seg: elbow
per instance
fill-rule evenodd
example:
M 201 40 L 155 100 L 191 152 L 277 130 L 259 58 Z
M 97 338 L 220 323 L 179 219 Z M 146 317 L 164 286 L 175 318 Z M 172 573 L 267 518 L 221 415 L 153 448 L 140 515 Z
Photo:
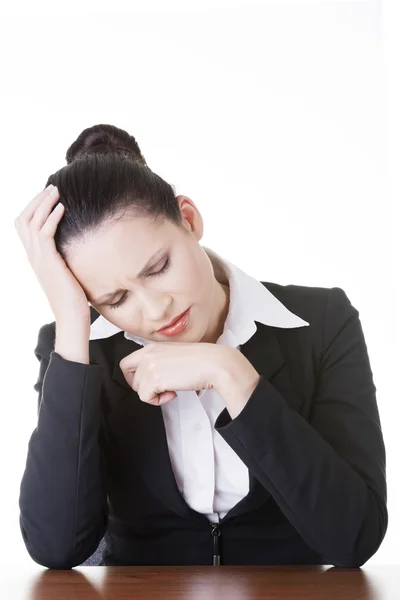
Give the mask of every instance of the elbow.
M 331 559 L 327 559 L 325 562 L 332 565 L 336 567 L 345 568 L 359 568 L 363 566 L 376 552 L 381 544 L 381 539 L 376 545 L 366 546 L 357 550 L 350 554 L 344 553 L 339 552 L 335 557 Z
M 353 562 L 356 567 L 360 567 L 366 563 L 378 550 L 384 539 L 387 531 L 388 523 L 388 512 L 386 502 L 370 493 L 367 514 L 365 519 L 354 544 Z
M 77 566 L 82 563 L 75 560 L 69 556 L 63 555 L 58 556 L 52 555 L 40 555 L 37 553 L 28 549 L 28 552 L 32 559 L 38 564 L 49 569 L 62 570 L 72 569 L 73 567 Z
M 375 550 L 368 550 L 366 553 L 365 551 L 361 553 L 350 555 L 344 555 L 340 556 L 335 560 L 329 561 L 333 566 L 343 568 L 359 568 L 363 566 L 375 553 L 377 549 Z
M 50 551 L 41 551 L 38 549 L 31 546 L 30 544 L 26 543 L 26 547 L 29 554 L 33 561 L 40 565 L 49 569 L 64 570 L 68 570 L 80 565 L 94 553 L 98 546 L 98 544 L 85 550 L 80 553 L 63 551 L 63 549 L 53 549 Z
M 339 552 L 336 558 L 329 563 L 337 567 L 348 568 L 358 568 L 362 566 L 377 552 L 385 537 L 388 525 L 388 513 L 386 503 L 377 501 L 370 495 L 370 500 L 374 505 L 374 510 L 368 512 L 356 537 L 352 544 L 352 548 L 350 552 L 343 553 Z
M 77 547 L 69 544 L 60 542 L 56 535 L 47 540 L 39 539 L 39 536 L 28 535 L 22 521 L 22 517 L 20 517 L 20 527 L 23 539 L 28 553 L 34 562 L 49 569 L 68 570 L 80 565 L 95 552 L 104 533 L 105 527 L 98 530 Z
M 28 553 L 34 562 L 49 569 L 66 570 L 79 565 L 87 559 L 90 554 L 82 557 L 77 555 L 72 552 L 69 552 L 62 548 L 53 546 L 47 548 L 32 544 L 24 535 L 25 545 Z
M 327 562 L 331 564 L 336 567 L 353 569 L 355 568 L 359 568 L 364 565 L 375 552 L 369 552 L 366 556 L 365 554 L 361 555 L 350 555 L 352 556 L 344 555 L 340 556 L 336 559 Z

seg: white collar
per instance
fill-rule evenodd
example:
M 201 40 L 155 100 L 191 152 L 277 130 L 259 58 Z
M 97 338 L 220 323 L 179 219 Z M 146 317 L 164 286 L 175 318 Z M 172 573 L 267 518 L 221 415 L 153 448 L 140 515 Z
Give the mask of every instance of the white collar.
M 237 266 L 222 257 L 210 248 L 203 246 L 213 265 L 215 274 L 218 281 L 228 283 L 230 288 L 230 299 L 229 310 L 223 332 L 216 343 L 237 347 L 249 340 L 257 330 L 256 320 L 266 325 L 283 328 L 294 328 L 308 326 L 309 323 L 293 313 L 288 309 L 258 280 L 245 272 Z M 90 326 L 90 340 L 106 338 L 123 331 L 100 315 Z M 155 342 L 124 331 L 124 337 L 143 346 Z

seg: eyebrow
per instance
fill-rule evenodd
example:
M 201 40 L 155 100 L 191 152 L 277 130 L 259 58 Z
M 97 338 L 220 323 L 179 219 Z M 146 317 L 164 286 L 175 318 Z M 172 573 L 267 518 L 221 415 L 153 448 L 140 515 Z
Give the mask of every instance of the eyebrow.
M 163 247 L 157 250 L 149 259 L 144 266 L 137 275 L 137 279 L 141 278 L 154 266 L 153 261 L 155 257 L 157 257 L 167 248 L 163 246 Z M 124 292 L 125 290 L 121 288 L 114 291 L 106 293 L 97 298 L 92 301 L 96 303 L 100 303 L 108 299 L 112 299 L 115 296 L 120 292 Z

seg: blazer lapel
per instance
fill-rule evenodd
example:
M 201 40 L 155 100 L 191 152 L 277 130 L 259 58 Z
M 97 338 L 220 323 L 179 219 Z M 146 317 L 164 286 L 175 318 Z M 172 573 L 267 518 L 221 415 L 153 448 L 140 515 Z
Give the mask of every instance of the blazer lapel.
M 121 332 L 115 345 L 115 361 L 111 377 L 128 392 L 119 399 L 108 418 L 122 452 L 128 454 L 137 471 L 148 487 L 169 509 L 187 518 L 196 519 L 203 522 L 207 518 L 191 508 L 181 494 L 176 482 L 170 459 L 165 427 L 161 408 L 141 401 L 138 395 L 128 384 L 119 366 L 123 357 L 143 347 L 125 338 Z M 286 363 L 280 347 L 275 329 L 256 321 L 257 331 L 246 343 L 242 345 L 240 350 L 263 377 L 272 383 Z M 250 492 L 229 511 L 224 520 L 246 513 L 262 505 L 272 496 L 250 472 Z

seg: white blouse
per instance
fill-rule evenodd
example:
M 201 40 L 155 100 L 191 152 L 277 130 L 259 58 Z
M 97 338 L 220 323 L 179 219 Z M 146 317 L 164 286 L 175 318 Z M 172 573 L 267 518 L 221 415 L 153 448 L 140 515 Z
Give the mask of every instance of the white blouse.
M 247 467 L 214 427 L 217 417 L 225 407 L 225 403 L 215 390 L 203 390 L 197 395 L 196 391 L 175 391 L 177 397 L 161 406 L 165 427 L 171 463 L 178 487 L 188 505 L 193 509 L 203 514 L 212 522 L 217 522 L 249 492 L 249 472 Z M 216 278 L 220 283 L 229 284 L 230 292 L 229 310 L 223 332 L 216 343 L 238 348 L 252 337 L 257 329 L 255 320 L 274 327 L 291 328 L 309 326 L 307 322 L 290 311 L 260 282 L 209 248 L 202 246 L 212 262 Z M 92 324 L 90 330 L 90 340 L 108 337 L 122 331 L 100 315 Z M 125 337 L 143 346 L 155 342 L 124 332 Z

